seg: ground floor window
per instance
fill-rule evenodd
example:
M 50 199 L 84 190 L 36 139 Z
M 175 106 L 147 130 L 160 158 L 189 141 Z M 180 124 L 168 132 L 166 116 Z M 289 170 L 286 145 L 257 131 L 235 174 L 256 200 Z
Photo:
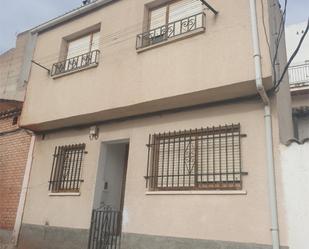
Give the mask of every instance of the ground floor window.
M 246 136 L 240 132 L 240 124 L 233 124 L 223 126 L 168 132 L 150 135 L 148 147 L 148 163 L 146 179 L 147 181 L 147 186 L 151 190 L 191 190 L 238 189 L 242 189 L 241 146 L 241 137 Z
M 73 144 L 75 145 L 56 146 L 53 157 L 53 162 L 51 174 L 49 184 L 49 190 L 52 192 L 78 192 L 80 188 L 80 184 L 83 180 L 81 178 L 81 173 L 83 157 L 86 152 L 85 150 L 86 144 Z

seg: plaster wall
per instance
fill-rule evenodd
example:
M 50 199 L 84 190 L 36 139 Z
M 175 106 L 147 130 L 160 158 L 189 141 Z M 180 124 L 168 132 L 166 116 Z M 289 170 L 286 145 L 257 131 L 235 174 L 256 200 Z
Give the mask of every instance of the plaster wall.
M 288 242 L 291 249 L 305 249 L 308 247 L 309 217 L 308 209 L 309 203 L 309 198 L 307 194 L 309 190 L 308 180 L 309 176 L 309 169 L 308 164 L 309 158 L 308 154 L 309 148 L 309 142 L 299 146 L 297 143 L 294 143 L 289 146 L 281 146 L 280 150 L 281 154 L 282 172 L 284 184 L 285 202 L 285 207 L 287 214 Z
M 90 216 L 94 200 L 95 184 L 100 155 L 100 143 L 129 139 L 130 145 L 124 207 L 123 232 L 163 236 L 228 241 L 235 241 L 247 243 L 271 244 L 270 217 L 268 203 L 263 112 L 262 105 L 255 101 L 222 105 L 151 117 L 101 125 L 99 139 L 90 141 L 88 137 L 89 128 L 62 131 L 46 134 L 44 140 L 38 138 L 35 148 L 33 164 L 23 223 L 43 226 L 47 224 L 51 226 L 88 229 L 90 225 Z M 243 177 L 243 192 L 230 192 L 223 195 L 218 192 L 214 194 L 200 193 L 160 195 L 148 195 L 145 186 L 145 179 L 147 160 L 147 149 L 148 135 L 153 133 L 202 127 L 223 125 L 233 123 L 241 123 L 241 132 L 248 135 L 242 139 L 242 153 L 243 171 L 250 174 Z M 48 182 L 52 165 L 52 154 L 55 146 L 82 142 L 86 143 L 87 154 L 83 163 L 82 176 L 84 180 L 81 186 L 80 196 L 49 196 L 48 189 Z M 280 224 L 280 234 L 282 245 L 287 245 L 282 195 L 280 165 L 277 164 L 278 201 Z M 275 145 L 279 143 L 278 132 L 274 136 Z M 278 131 L 276 124 L 274 130 Z
M 214 16 L 210 11 L 206 10 L 206 32 L 139 53 L 135 49 L 136 35 L 143 31 L 145 8 L 145 4 L 152 2 L 147 0 L 139 1 L 127 0 L 115 2 L 95 11 L 57 26 L 38 35 L 34 58 L 38 62 L 48 68 L 63 57 L 60 52 L 63 44 L 63 38 L 75 34 L 92 26 L 100 24 L 100 61 L 98 67 L 86 70 L 55 79 L 53 79 L 41 68 L 33 66 L 21 121 L 21 126 L 28 126 L 34 129 L 48 129 L 80 123 L 113 118 L 123 116 L 216 101 L 256 94 L 254 67 L 253 63 L 249 1 L 245 0 L 226 1 L 220 0 L 209 2 L 220 12 L 218 16 Z M 272 74 L 269 59 L 269 53 L 264 34 L 262 22 L 259 22 L 263 74 L 265 86 L 269 88 L 271 83 L 270 79 Z M 258 0 L 258 18 L 262 19 L 262 8 Z M 49 123 L 59 120 L 57 124 L 40 127 L 40 124 Z M 265 5 L 264 11 L 267 18 L 267 1 L 263 1 Z M 68 118 L 72 118 L 71 123 L 64 123 Z M 126 107 L 132 107 L 129 111 Z

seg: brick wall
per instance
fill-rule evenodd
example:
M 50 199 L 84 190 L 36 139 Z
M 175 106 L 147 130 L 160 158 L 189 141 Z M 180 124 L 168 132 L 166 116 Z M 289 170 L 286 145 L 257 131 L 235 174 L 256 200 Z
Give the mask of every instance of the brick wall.
M 29 148 L 31 136 L 23 130 L 19 129 L 18 131 L 4 135 L 1 133 L 18 129 L 18 125 L 12 125 L 13 117 L 9 117 L 2 119 L 0 118 L 0 229 L 12 230 L 14 226 L 15 220 L 23 178 Z

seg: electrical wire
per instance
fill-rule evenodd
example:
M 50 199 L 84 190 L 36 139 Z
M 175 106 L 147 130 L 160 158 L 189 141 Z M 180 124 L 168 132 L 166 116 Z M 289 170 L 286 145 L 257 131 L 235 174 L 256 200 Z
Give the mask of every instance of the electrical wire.
M 142 21 L 126 27 L 115 32 L 110 33 L 102 36 L 100 36 L 100 45 L 104 45 L 109 43 L 113 43 L 113 41 L 117 39 L 118 40 L 128 35 L 134 34 L 135 37 L 138 32 L 138 31 L 142 29 L 141 24 L 145 23 Z M 200 1 L 201 0 L 197 0 L 193 2 L 187 2 L 179 6 L 183 7 L 181 13 L 180 10 L 178 14 L 173 16 L 173 18 L 180 17 L 182 17 L 184 13 L 191 9 L 192 3 L 195 3 Z M 42 57 L 34 58 L 38 61 L 46 63 L 50 61 L 54 61 L 54 58 L 59 56 L 59 55 L 58 51 L 57 53 L 52 53 Z M 153 22 L 157 22 L 161 19 L 158 17 L 159 13 L 158 15 L 153 18 L 152 17 Z M 22 57 L 23 53 L 21 51 L 20 56 Z M 80 48 L 84 47 L 81 43 Z M 76 52 L 78 51 L 77 49 Z
M 306 37 L 309 30 L 309 19 L 308 17 L 307 25 L 305 30 L 298 44 L 298 45 L 288 61 L 286 65 L 280 78 L 273 88 L 274 91 L 276 91 L 280 85 L 283 80 L 284 77 L 286 73 L 287 72 L 290 65 L 295 57 L 298 53 L 301 47 L 303 42 Z

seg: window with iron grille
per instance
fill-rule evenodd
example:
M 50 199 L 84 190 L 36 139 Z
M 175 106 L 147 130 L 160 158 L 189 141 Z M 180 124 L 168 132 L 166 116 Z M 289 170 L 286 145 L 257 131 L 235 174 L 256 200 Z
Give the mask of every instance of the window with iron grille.
M 211 127 L 192 130 L 177 131 L 160 134 L 154 134 L 149 136 L 148 152 L 148 163 L 146 180 L 148 188 L 153 191 L 160 190 L 210 190 L 221 189 L 219 190 L 230 189 L 236 190 L 242 188 L 242 176 L 243 174 L 241 166 L 241 137 L 246 136 L 240 133 L 240 124 L 234 124 L 215 127 Z
M 59 146 L 55 147 L 53 158 L 53 162 L 51 174 L 49 184 L 49 190 L 52 192 L 78 192 L 80 188 L 80 184 L 83 180 L 81 178 L 81 172 L 83 157 L 86 152 L 85 149 L 85 144 L 75 144 L 73 145 Z

